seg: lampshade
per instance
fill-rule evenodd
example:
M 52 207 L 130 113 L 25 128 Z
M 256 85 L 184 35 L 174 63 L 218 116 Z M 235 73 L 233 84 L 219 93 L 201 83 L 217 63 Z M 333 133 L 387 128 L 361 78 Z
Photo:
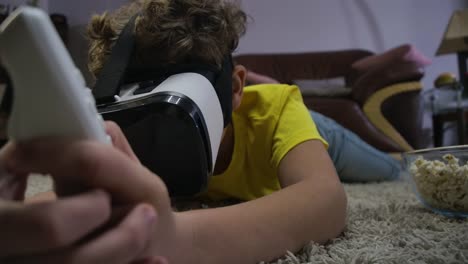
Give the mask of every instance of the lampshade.
M 462 10 L 458 10 L 453 13 L 447 26 L 445 33 L 438 49 L 435 55 L 440 55 L 459 52 L 464 51 L 468 51 L 468 9 L 464 9 Z

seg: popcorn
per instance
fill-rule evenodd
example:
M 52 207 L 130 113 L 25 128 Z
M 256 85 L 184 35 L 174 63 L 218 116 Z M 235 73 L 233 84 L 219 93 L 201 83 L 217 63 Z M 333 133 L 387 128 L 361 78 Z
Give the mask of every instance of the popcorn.
M 417 188 L 424 201 L 433 207 L 440 209 L 446 210 L 468 212 L 468 163 L 462 166 L 459 165 L 459 159 L 451 154 L 447 154 L 442 157 L 445 162 L 437 160 L 432 161 L 426 160 L 420 155 L 410 166 L 409 170 L 412 174 Z

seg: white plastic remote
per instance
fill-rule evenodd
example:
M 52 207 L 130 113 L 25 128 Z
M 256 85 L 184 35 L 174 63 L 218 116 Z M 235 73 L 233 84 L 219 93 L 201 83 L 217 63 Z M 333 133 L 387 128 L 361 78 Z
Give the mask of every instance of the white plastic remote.
M 83 139 L 91 139 L 103 142 L 110 142 L 105 131 L 102 118 L 97 112 L 94 99 L 91 92 L 87 87 L 81 72 L 77 69 L 47 14 L 38 8 L 28 7 L 20 7 L 11 14 L 0 26 L 0 60 L 10 75 L 13 87 L 13 105 L 7 131 L 9 138 L 20 141 L 42 136 L 68 136 Z

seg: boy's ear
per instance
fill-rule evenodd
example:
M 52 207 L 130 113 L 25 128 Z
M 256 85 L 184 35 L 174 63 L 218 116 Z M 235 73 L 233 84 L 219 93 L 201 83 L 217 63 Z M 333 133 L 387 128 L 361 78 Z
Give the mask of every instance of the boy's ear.
M 233 70 L 232 81 L 232 109 L 233 111 L 237 109 L 240 106 L 243 94 L 243 90 L 246 82 L 246 77 L 247 71 L 245 67 L 241 65 L 236 65 Z

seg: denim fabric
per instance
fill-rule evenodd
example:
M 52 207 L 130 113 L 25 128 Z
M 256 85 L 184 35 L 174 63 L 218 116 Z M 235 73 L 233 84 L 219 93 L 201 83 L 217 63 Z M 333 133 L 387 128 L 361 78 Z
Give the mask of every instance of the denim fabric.
M 346 182 L 366 182 L 392 180 L 398 179 L 402 168 L 401 163 L 389 155 L 380 151 L 369 145 L 352 132 L 338 124 L 333 120 L 314 111 L 310 111 L 311 116 L 316 124 L 320 134 L 329 144 L 328 152 L 334 164 L 341 181 Z

